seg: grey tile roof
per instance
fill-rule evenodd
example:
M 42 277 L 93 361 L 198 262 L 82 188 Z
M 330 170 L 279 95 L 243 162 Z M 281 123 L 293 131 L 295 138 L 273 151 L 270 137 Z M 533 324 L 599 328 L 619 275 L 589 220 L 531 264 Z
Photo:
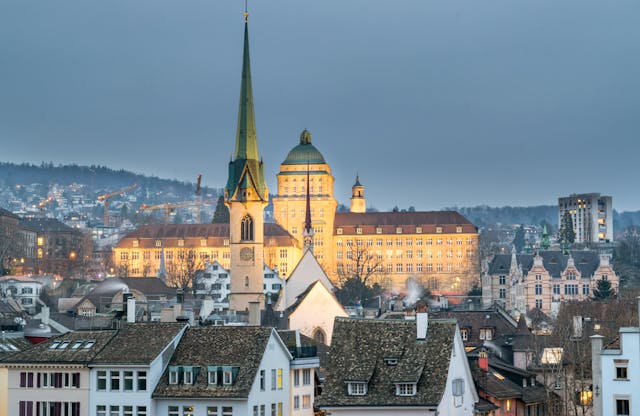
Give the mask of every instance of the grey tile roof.
M 78 230 L 70 227 L 56 219 L 52 218 L 24 218 L 20 220 L 21 226 L 32 231 L 40 233 L 54 232 L 59 233 L 78 234 L 82 233 Z
M 63 364 L 88 364 L 111 340 L 116 334 L 117 330 L 107 330 L 103 331 L 84 331 L 70 332 L 38 344 L 22 352 L 12 355 L 4 360 L 3 363 L 38 364 L 50 364 L 54 363 Z M 64 342 L 65 341 L 70 343 L 63 349 L 51 349 L 52 344 Z M 74 342 L 83 342 L 79 348 L 73 349 Z M 84 348 L 90 340 L 94 342 L 90 348 Z
M 253 327 L 207 326 L 189 328 L 183 336 L 170 362 L 170 366 L 191 366 L 199 368 L 199 373 L 192 385 L 178 384 L 173 385 L 168 383 L 168 367 L 161 378 L 153 394 L 154 398 L 246 398 L 256 377 L 259 366 L 272 332 L 273 328 Z M 207 366 L 234 366 L 239 368 L 235 383 L 230 386 L 208 385 Z
M 456 323 L 451 320 L 430 320 L 426 340 L 416 340 L 416 321 L 377 320 L 342 318 L 336 318 L 330 351 L 327 375 L 322 394 L 317 398 L 317 406 L 324 407 L 360 406 L 437 406 L 440 402 L 446 386 L 448 370 L 455 333 Z M 395 382 L 417 382 L 417 394 L 413 396 L 395 396 Z M 367 381 L 368 394 L 362 396 L 348 395 L 346 381 Z M 393 366 L 387 364 L 384 358 L 398 358 L 398 364 Z
M 586 250 L 573 250 L 571 254 L 576 267 L 584 277 L 591 277 L 599 265 L 599 255 L 596 251 Z M 539 253 L 543 260 L 543 265 L 552 277 L 560 277 L 561 272 L 565 270 L 569 256 L 563 255 L 561 251 L 553 251 L 540 251 Z M 511 254 L 499 254 L 494 256 L 489 266 L 489 274 L 493 275 L 500 274 L 508 274 L 511 264 Z M 530 254 L 520 254 L 516 256 L 517 262 L 522 265 L 523 272 L 526 274 L 532 269 L 534 255 Z
M 92 361 L 92 364 L 141 364 L 148 365 L 157 357 L 186 325 L 178 323 L 136 323 L 134 324 L 128 324 L 122 329 L 118 331 L 109 344 L 98 353 Z

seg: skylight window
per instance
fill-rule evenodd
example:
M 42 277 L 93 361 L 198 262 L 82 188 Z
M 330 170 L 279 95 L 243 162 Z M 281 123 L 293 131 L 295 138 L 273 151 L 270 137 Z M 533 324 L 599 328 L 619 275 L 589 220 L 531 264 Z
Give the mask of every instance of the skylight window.
M 9 351 L 9 347 L 8 346 L 4 344 L 0 344 L 0 349 L 2 349 L 4 351 Z
M 79 348 L 83 343 L 83 341 L 76 341 L 71 347 L 71 349 L 75 350 Z
M 56 348 L 59 349 L 65 349 L 69 346 L 70 342 L 71 341 L 64 341 Z
M 90 340 L 92 341 L 88 341 L 84 344 L 83 348 L 85 349 L 89 349 L 94 346 L 95 342 L 96 341 Z
M 12 344 L 8 344 L 8 346 L 11 350 L 16 351 L 20 351 L 16 346 Z
M 57 340 L 56 342 L 52 343 L 50 347 L 48 348 L 51 349 L 56 349 L 60 344 L 59 340 L 58 342 Z
M 497 378 L 502 381 L 503 380 L 506 378 L 501 374 L 496 372 L 493 372 L 493 375 Z
M 385 363 L 390 366 L 394 366 L 398 364 L 398 358 L 394 357 L 385 357 L 384 360 Z

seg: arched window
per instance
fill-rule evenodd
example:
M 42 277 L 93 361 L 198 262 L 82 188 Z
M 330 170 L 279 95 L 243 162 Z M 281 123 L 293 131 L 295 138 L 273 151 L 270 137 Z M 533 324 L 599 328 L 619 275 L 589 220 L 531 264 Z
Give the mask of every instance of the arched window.
M 325 334 L 323 330 L 319 328 L 318 328 L 314 331 L 313 336 L 313 338 L 314 340 L 323 344 L 327 343 L 326 342 L 326 338 Z
M 244 216 L 241 222 L 241 241 L 253 241 L 254 237 L 253 227 L 254 229 L 253 220 L 248 214 Z

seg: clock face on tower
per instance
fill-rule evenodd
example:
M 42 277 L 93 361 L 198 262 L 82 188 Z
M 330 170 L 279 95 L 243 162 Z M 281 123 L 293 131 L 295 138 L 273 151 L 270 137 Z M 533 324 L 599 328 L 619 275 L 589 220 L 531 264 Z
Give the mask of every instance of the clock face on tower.
M 252 248 L 246 247 L 245 247 L 240 250 L 240 256 L 241 260 L 245 261 L 249 261 L 253 260 L 254 256 L 254 252 Z

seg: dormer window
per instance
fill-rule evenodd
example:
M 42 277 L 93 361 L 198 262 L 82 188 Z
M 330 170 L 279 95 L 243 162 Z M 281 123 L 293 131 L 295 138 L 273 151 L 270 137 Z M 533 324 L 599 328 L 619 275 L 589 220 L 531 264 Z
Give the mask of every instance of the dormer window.
M 183 381 L 185 385 L 192 385 L 194 382 L 194 372 L 192 367 L 185 367 L 184 370 Z
M 180 368 L 178 367 L 170 367 L 169 372 L 169 384 L 175 385 L 178 384 L 179 380 L 179 372 Z
M 417 388 L 416 383 L 396 383 L 396 395 L 399 396 L 415 396 L 416 394 Z
M 232 385 L 233 383 L 233 373 L 231 369 L 225 369 L 223 372 L 223 385 Z
M 356 234 L 362 234 L 362 229 L 361 227 L 357 227 L 356 230 Z
M 382 234 L 382 227 L 376 227 L 376 234 Z
M 462 233 L 463 229 L 462 226 L 456 226 L 456 233 Z
M 438 226 L 437 228 L 436 226 L 436 233 L 442 233 L 442 227 Z
M 348 382 L 348 394 L 351 395 L 366 395 L 367 391 L 367 383 L 363 382 Z
M 396 357 L 386 357 L 385 356 L 384 361 L 388 366 L 396 366 L 398 363 L 398 358 Z
M 208 384 L 211 385 L 217 385 L 218 383 L 218 374 L 217 367 L 209 367 L 208 370 Z
M 340 235 L 343 234 L 343 229 L 341 228 L 337 228 L 336 230 L 336 234 Z
M 422 232 L 422 227 L 416 227 L 416 232 L 417 234 L 421 234 Z
M 183 239 L 179 239 L 178 242 L 178 246 L 180 247 L 184 247 L 184 241 Z
M 492 337 L 493 330 L 490 328 L 484 328 L 480 329 L 480 334 L 479 338 L 482 340 L 488 340 L 486 341 L 492 340 L 493 336 Z

